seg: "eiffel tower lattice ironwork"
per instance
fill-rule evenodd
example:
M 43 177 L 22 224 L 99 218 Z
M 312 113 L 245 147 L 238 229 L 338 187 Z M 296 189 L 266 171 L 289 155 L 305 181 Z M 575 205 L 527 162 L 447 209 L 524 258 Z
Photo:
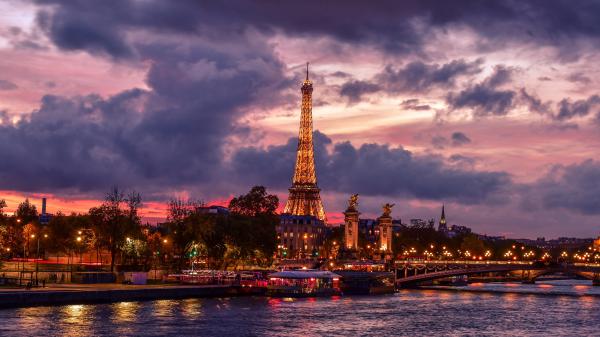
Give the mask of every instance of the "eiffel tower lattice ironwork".
M 315 170 L 313 140 L 312 105 L 312 97 L 313 87 L 308 75 L 308 64 L 307 62 L 306 74 L 306 78 L 301 87 L 302 96 L 301 115 L 298 144 L 296 162 L 292 186 L 289 190 L 289 196 L 285 206 L 284 213 L 295 215 L 308 215 L 317 217 L 319 220 L 326 221 L 326 217 L 320 195 L 320 189 L 318 188 Z

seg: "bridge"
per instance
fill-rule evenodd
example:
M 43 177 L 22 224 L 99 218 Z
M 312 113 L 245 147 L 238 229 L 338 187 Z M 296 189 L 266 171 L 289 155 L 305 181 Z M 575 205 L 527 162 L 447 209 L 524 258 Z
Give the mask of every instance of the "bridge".
M 593 285 L 600 285 L 600 264 L 594 263 L 585 263 L 553 264 L 540 262 L 526 261 L 481 261 L 459 260 L 397 260 L 394 267 L 396 278 L 395 282 L 397 287 L 406 287 L 415 286 L 422 282 L 430 281 L 457 276 L 482 274 L 491 273 L 507 273 L 520 274 L 519 278 L 525 283 L 534 283 L 537 278 L 544 275 L 559 273 L 587 278 L 593 280 Z

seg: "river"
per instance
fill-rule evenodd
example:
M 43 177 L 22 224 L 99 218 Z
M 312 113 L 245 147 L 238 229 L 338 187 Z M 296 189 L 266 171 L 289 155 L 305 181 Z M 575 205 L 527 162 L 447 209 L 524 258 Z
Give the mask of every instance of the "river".
M 11 336 L 231 336 L 391 336 L 395 335 L 424 336 L 600 336 L 600 287 L 592 287 L 590 281 L 542 281 L 534 285 L 504 283 L 494 284 L 474 284 L 457 291 L 433 290 L 404 290 L 394 295 L 372 296 L 356 296 L 310 299 L 276 299 L 247 297 L 215 299 L 163 300 L 148 302 L 127 302 L 110 304 L 74 305 L 0 310 L 0 336 Z

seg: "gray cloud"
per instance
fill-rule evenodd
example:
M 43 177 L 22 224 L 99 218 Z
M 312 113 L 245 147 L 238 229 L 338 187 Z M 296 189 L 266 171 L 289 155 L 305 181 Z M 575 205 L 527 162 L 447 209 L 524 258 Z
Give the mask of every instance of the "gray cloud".
M 431 108 L 429 105 L 425 104 L 420 104 L 420 103 L 419 99 L 409 99 L 404 101 L 400 103 L 401 108 L 409 110 L 421 111 L 430 110 Z
M 586 116 L 592 112 L 596 111 L 600 112 L 600 96 L 594 95 L 584 100 L 577 100 L 573 101 L 569 99 L 563 99 L 557 104 L 558 108 L 557 113 L 552 117 L 555 119 L 561 121 L 567 120 L 576 117 L 582 117 Z
M 18 86 L 12 82 L 5 80 L 0 79 L 0 90 L 13 90 L 18 88 Z
M 359 193 L 366 195 L 407 196 L 435 200 L 453 200 L 463 203 L 480 203 L 493 200 L 504 193 L 504 189 L 512 184 L 509 175 L 503 172 L 486 172 L 458 169 L 445 164 L 442 158 L 428 155 L 418 156 L 400 147 L 392 148 L 387 145 L 375 144 L 366 144 L 356 147 L 348 142 L 332 143 L 330 139 L 315 131 L 315 148 L 317 171 L 321 187 L 325 190 L 346 193 Z M 233 157 L 233 177 L 240 177 L 282 189 L 290 186 L 294 160 L 294 156 L 297 140 L 293 137 L 285 145 L 269 147 L 265 149 L 250 147 L 242 149 Z
M 592 83 L 592 79 L 589 77 L 580 72 L 575 73 L 571 74 L 567 77 L 567 79 L 568 81 L 576 83 L 580 83 L 585 85 L 590 84 Z
M 355 103 L 359 101 L 363 95 L 379 91 L 380 89 L 379 85 L 371 83 L 365 81 L 361 81 L 353 80 L 343 84 L 340 90 L 340 95 L 347 97 L 350 103 Z
M 96 193 L 101 193 L 110 185 L 134 186 L 146 193 L 163 194 L 169 190 L 210 184 L 221 169 L 225 155 L 224 146 L 230 136 L 244 136 L 247 130 L 236 123 L 249 107 L 256 104 L 264 107 L 280 102 L 280 89 L 290 87 L 292 80 L 284 76 L 285 67 L 274 55 L 265 41 L 248 39 L 223 43 L 217 48 L 210 45 L 210 41 L 193 39 L 189 41 L 157 42 L 136 46 L 136 52 L 152 62 L 147 78 L 149 90 L 131 89 L 108 98 L 91 95 L 70 98 L 48 95 L 43 98 L 39 109 L 15 125 L 3 123 L 0 127 L 0 152 L 4 155 L 0 165 L 0 188 L 9 190 Z M 237 48 L 244 48 L 246 53 L 240 54 Z M 266 96 L 270 102 L 262 101 Z
M 383 70 L 374 76 L 371 80 L 363 81 L 352 80 L 343 84 L 340 91 L 340 96 L 346 96 L 351 103 L 358 101 L 362 95 L 375 92 L 382 91 L 388 94 L 409 93 L 422 93 L 434 88 L 450 88 L 454 86 L 458 78 L 479 73 L 481 70 L 482 58 L 471 62 L 460 59 L 442 65 L 436 64 L 427 64 L 420 61 L 411 62 L 399 68 L 389 65 L 385 66 Z M 407 104 L 414 103 L 407 100 Z
M 483 117 L 492 115 L 501 116 L 508 114 L 516 104 L 515 100 L 517 96 L 516 91 L 499 89 L 498 87 L 509 82 L 511 75 L 511 69 L 501 66 L 496 66 L 493 74 L 482 82 L 471 86 L 457 93 L 449 93 L 446 100 L 451 109 L 470 109 L 474 115 Z
M 451 136 L 453 146 L 461 146 L 467 144 L 471 142 L 471 140 L 468 136 L 461 132 L 453 132 Z
M 544 1 L 544 5 L 540 6 L 538 1 L 493 1 L 484 3 L 474 0 L 462 0 L 449 3 L 430 0 L 385 1 L 376 7 L 362 1 L 345 1 L 342 6 L 321 6 L 319 1 L 287 2 L 275 2 L 265 6 L 254 1 L 242 2 L 207 2 L 187 1 L 165 2 L 156 1 L 108 0 L 101 4 L 83 1 L 39 0 L 38 3 L 54 5 L 49 18 L 40 15 L 40 23 L 58 45 L 66 49 L 83 49 L 95 52 L 104 52 L 117 57 L 130 56 L 133 51 L 127 44 L 127 31 L 143 28 L 159 29 L 193 34 L 204 33 L 235 34 L 250 28 L 269 35 L 279 31 L 292 36 L 329 36 L 341 42 L 374 46 L 392 53 L 421 53 L 431 31 L 449 29 L 457 26 L 470 28 L 481 36 L 486 48 L 502 48 L 504 40 L 552 46 L 560 49 L 564 59 L 576 57 L 578 39 L 597 39 L 600 35 L 600 25 L 596 19 L 600 14 L 600 4 L 594 1 L 574 2 L 561 0 Z
M 390 65 L 386 66 L 382 72 L 375 77 L 375 82 L 383 86 L 388 93 L 413 93 L 426 91 L 434 87 L 439 87 L 446 88 L 454 86 L 455 82 L 458 77 L 476 74 L 481 71 L 480 65 L 484 61 L 480 59 L 470 62 L 460 59 L 442 65 L 434 64 L 428 64 L 418 61 L 410 63 L 401 68 L 397 69 Z
M 588 160 L 581 163 L 565 166 L 555 166 L 547 175 L 531 185 L 524 187 L 524 200 L 527 200 L 529 204 L 548 209 L 565 209 L 588 215 L 596 215 L 600 214 L 600 186 L 600 163 L 593 160 Z

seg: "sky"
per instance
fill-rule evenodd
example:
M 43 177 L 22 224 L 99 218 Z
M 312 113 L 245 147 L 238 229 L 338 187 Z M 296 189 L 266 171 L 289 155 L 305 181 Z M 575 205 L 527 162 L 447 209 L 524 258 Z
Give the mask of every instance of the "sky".
M 226 206 L 228 200 L 261 183 L 285 202 L 292 178 L 300 113 L 300 89 L 305 63 L 309 62 L 313 85 L 316 170 L 325 209 L 332 224 L 340 223 L 349 195 L 358 192 L 361 217 L 379 217 L 382 203 L 395 203 L 392 215 L 406 222 L 413 218 L 438 219 L 443 203 L 449 223 L 469 226 L 478 233 L 521 238 L 570 236 L 593 237 L 600 235 L 600 93 L 598 53 L 600 45 L 600 1 L 378 1 L 224 1 L 214 2 L 139 0 L 73 1 L 45 0 L 31 1 L 0 0 L 0 197 L 7 200 L 9 213 L 26 197 L 37 203 L 47 196 L 49 212 L 84 212 L 98 203 L 112 186 L 139 191 L 144 199 L 143 216 L 150 221 L 161 221 L 170 198 L 190 198 Z

